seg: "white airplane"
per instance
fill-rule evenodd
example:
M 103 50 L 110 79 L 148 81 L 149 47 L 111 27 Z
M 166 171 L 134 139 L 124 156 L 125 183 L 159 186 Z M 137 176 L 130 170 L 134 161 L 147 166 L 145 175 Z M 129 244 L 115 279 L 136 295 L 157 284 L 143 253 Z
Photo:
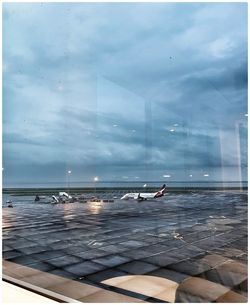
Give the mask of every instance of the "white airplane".
M 72 195 L 71 197 L 68 193 L 64 192 L 59 192 L 59 197 L 62 197 L 63 199 L 63 197 L 68 199 L 72 199 Z
M 161 191 L 159 191 L 155 193 L 128 193 L 121 197 L 122 200 L 137 199 L 135 200 L 142 201 L 144 200 L 158 198 L 164 196 L 164 193 L 166 189 L 166 185 L 164 184 L 160 190 Z
M 64 203 L 69 202 L 73 199 L 72 196 L 71 197 L 68 193 L 64 192 L 59 192 L 59 197 L 56 197 L 54 194 L 52 197 L 53 200 L 52 203 Z

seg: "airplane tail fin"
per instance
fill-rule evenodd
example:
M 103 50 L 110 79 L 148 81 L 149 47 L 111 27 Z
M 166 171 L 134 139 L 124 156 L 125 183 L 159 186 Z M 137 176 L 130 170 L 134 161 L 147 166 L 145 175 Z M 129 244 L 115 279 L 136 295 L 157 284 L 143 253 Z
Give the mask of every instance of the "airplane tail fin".
M 62 196 L 63 198 L 63 196 L 69 199 L 73 199 L 72 198 L 68 193 L 64 192 L 59 192 L 59 196 Z
M 160 190 L 161 191 L 159 191 L 155 194 L 154 198 L 158 198 L 164 196 L 164 193 L 166 189 L 166 184 L 163 184 L 163 185 Z
M 52 198 L 56 203 L 60 203 L 59 202 L 58 198 L 54 195 L 53 194 Z
M 166 184 L 162 184 L 164 185 L 162 186 L 160 191 L 164 193 L 166 189 Z

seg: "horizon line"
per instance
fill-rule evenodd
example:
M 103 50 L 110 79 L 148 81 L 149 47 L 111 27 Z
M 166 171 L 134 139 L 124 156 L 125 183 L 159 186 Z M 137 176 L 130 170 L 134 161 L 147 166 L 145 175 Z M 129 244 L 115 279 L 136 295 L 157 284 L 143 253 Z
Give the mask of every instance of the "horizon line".
M 154 180 L 156 181 L 148 180 L 144 180 L 138 181 L 132 180 L 120 181 L 122 180 L 116 181 L 109 180 L 107 181 L 95 181 L 89 180 L 87 181 L 70 181 L 70 184 L 75 183 L 92 183 L 96 184 L 105 183 L 151 183 L 167 183 L 165 184 L 172 183 L 244 183 L 249 181 L 247 180 L 226 180 L 222 181 L 216 180 L 206 180 L 208 181 L 202 180 L 175 180 L 170 181 L 166 180 Z M 7 182 L 7 184 L 11 184 L 15 183 L 22 184 L 51 184 L 55 183 L 62 184 L 68 183 L 68 181 L 61 181 L 41 182 L 22 182 L 15 181 L 11 182 Z

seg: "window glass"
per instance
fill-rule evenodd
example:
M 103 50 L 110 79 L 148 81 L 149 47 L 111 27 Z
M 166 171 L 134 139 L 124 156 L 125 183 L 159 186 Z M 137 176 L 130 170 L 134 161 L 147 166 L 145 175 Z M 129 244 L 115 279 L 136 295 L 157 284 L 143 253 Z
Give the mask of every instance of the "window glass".
M 2 166 L 3 188 L 2 204 L 3 274 L 5 280 L 27 287 L 31 284 L 38 294 L 41 289 L 58 294 L 54 299 L 67 302 L 78 300 L 84 302 L 135 302 L 139 300 L 150 302 L 247 302 L 247 154 L 248 118 L 247 99 L 247 3 L 60 3 L 3 3 L 3 159 Z

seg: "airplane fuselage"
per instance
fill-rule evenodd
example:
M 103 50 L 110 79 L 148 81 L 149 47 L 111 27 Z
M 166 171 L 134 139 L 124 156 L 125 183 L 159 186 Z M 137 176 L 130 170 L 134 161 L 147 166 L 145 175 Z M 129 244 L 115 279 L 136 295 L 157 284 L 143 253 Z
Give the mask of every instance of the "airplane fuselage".
M 162 197 L 160 196 L 156 197 L 157 192 L 155 193 L 128 193 L 126 194 L 122 197 L 121 198 L 122 200 L 137 199 L 150 199 Z
M 122 201 L 123 200 L 135 199 L 141 201 L 149 199 L 158 198 L 164 196 L 165 188 L 166 190 L 166 185 L 164 184 L 161 189 L 157 192 L 153 193 L 128 193 L 121 197 Z

